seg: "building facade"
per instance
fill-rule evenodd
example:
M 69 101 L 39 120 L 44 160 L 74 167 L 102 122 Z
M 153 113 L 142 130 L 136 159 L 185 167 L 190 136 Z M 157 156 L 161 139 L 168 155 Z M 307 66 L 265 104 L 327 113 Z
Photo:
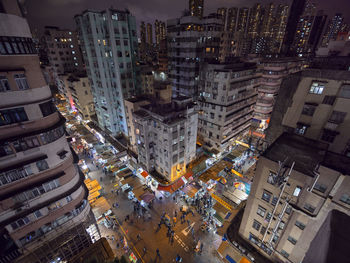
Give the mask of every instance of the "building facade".
M 93 96 L 90 84 L 89 85 L 89 80 L 86 74 L 76 74 L 74 75 L 70 75 L 67 80 L 68 87 L 70 91 L 74 105 L 75 110 L 78 112 L 80 117 L 85 120 L 92 120 L 92 117 L 97 113 L 95 113 Z
M 152 24 L 148 23 L 147 24 L 146 28 L 147 32 L 147 43 L 149 46 L 153 46 L 153 37 Z
M 123 11 L 112 9 L 108 9 L 102 12 L 86 11 L 74 17 L 77 25 L 84 52 L 88 77 L 91 85 L 94 98 L 95 109 L 99 126 L 114 135 L 121 133 L 127 134 L 127 128 L 124 107 L 124 99 L 135 95 L 140 92 L 140 82 L 136 67 L 137 45 L 136 25 L 135 18 L 127 11 Z
M 159 21 L 160 20 L 155 20 L 154 26 L 155 30 L 155 38 L 157 46 L 160 46 L 161 41 L 165 39 L 166 37 L 166 27 L 165 22 Z
M 84 177 L 76 165 L 77 160 L 74 156 L 65 137 L 64 119 L 57 111 L 52 101 L 50 89 L 46 84 L 40 68 L 38 55 L 33 46 L 31 33 L 27 22 L 23 17 L 17 1 L 1 1 L 2 10 L 0 14 L 2 46 L 6 49 L 1 49 L 0 62 L 1 89 L 0 114 L 0 217 L 1 262 L 51 262 L 59 259 L 68 260 L 75 254 L 92 244 L 92 239 L 86 230 L 95 220 L 87 200 L 88 192 L 84 184 Z
M 61 29 L 57 27 L 45 26 L 44 33 L 42 41 L 46 52 L 49 64 L 55 68 L 57 74 L 60 74 L 83 71 L 84 69 L 83 61 L 81 51 L 78 40 L 77 32 L 74 31 Z
M 341 13 L 337 13 L 328 23 L 325 33 L 322 38 L 321 46 L 323 47 L 327 47 L 331 39 L 332 40 L 336 40 L 337 35 L 340 31 L 343 23 L 343 18 Z
M 189 0 L 189 7 L 190 15 L 193 16 L 197 16 L 195 17 L 201 18 L 203 17 L 204 7 L 204 0 Z
M 178 97 L 167 103 L 154 103 L 143 106 L 137 111 L 133 112 L 135 131 L 139 162 L 150 173 L 154 172 L 158 173 L 171 183 L 182 176 L 186 173 L 186 165 L 196 158 L 196 141 L 197 133 L 198 115 L 195 109 L 191 98 L 183 97 Z
M 252 186 L 240 227 L 239 233 L 264 255 L 274 262 L 313 262 L 346 261 L 349 256 L 348 250 L 342 248 L 349 247 L 349 240 L 342 237 L 350 232 L 346 226 L 350 219 L 350 172 L 349 168 L 350 158 L 333 152 L 329 151 L 327 143 L 314 140 L 294 134 L 283 133 L 259 158 Z M 338 246 L 329 246 L 329 242 L 340 242 Z
M 200 92 L 201 96 L 199 100 L 200 109 L 199 113 L 198 136 L 200 141 L 202 141 L 204 146 L 210 149 L 215 149 L 219 151 L 224 151 L 236 137 L 242 134 L 249 129 L 253 115 L 254 107 L 257 97 L 257 88 L 259 84 L 259 75 L 256 71 L 256 65 L 253 63 L 245 63 L 237 61 L 236 63 L 228 63 L 206 64 L 201 71 Z

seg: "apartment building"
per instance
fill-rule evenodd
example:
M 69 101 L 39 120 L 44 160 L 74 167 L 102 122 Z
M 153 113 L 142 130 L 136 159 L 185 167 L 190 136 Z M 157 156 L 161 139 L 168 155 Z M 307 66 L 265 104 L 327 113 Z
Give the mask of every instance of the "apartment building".
M 274 262 L 303 262 L 307 263 L 316 262 L 346 262 L 349 257 L 349 250 L 345 248 L 350 246 L 348 224 L 350 220 L 350 158 L 330 151 L 327 143 L 311 139 L 295 134 L 284 133 L 260 156 L 257 166 L 251 190 L 240 227 L 239 233 L 264 255 Z
M 199 68 L 201 62 L 210 59 L 216 59 L 219 57 L 220 45 L 220 39 L 224 26 L 221 16 L 217 14 L 211 14 L 201 19 L 195 16 L 189 16 L 185 14 L 181 18 L 168 20 L 167 25 L 168 51 L 168 74 L 169 79 L 172 83 L 173 91 L 173 96 L 183 95 L 195 98 L 198 96 Z
M 92 120 L 92 117 L 96 114 L 95 112 L 94 105 L 93 96 L 89 82 L 89 80 L 86 74 L 72 74 L 67 78 L 68 86 L 74 105 L 75 110 L 76 110 L 81 118 L 85 120 Z
M 137 148 L 135 131 L 133 113 L 138 110 L 143 106 L 153 103 L 160 103 L 162 104 L 171 102 L 172 91 L 170 86 L 168 82 L 164 81 L 157 81 L 153 83 L 153 93 L 140 96 L 128 99 L 127 98 L 124 102 L 126 114 L 126 118 L 128 127 L 129 140 L 129 144 L 131 148 L 136 154 Z
M 143 64 L 144 65 L 140 65 L 141 86 L 141 94 L 148 94 L 150 95 L 154 93 L 154 73 L 153 69 L 151 65 Z
M 191 98 L 179 96 L 170 102 L 164 103 L 153 103 L 143 106 L 138 110 L 133 112 L 136 141 L 138 152 L 138 161 L 145 169 L 151 173 L 158 173 L 170 182 L 174 181 L 186 173 L 186 165 L 192 161 L 196 156 L 196 144 L 198 116 Z
M 74 17 L 77 25 L 81 42 L 89 80 L 93 92 L 95 108 L 99 126 L 114 135 L 121 133 L 127 134 L 127 128 L 123 103 L 124 99 L 137 95 L 140 91 L 140 81 L 138 71 L 136 67 L 137 45 L 136 24 L 135 17 L 131 15 L 129 11 L 123 11 L 112 9 L 108 9 L 100 12 L 94 11 L 85 11 L 81 14 Z
M 70 72 L 83 71 L 84 68 L 81 51 L 78 40 L 77 32 L 71 30 L 61 29 L 59 27 L 49 26 L 44 27 L 44 33 L 42 39 L 42 43 L 50 65 L 54 67 L 57 73 L 57 74 L 72 73 Z
M 266 139 L 269 144 L 273 142 L 279 135 L 286 131 L 290 132 L 294 132 L 304 137 L 318 140 L 329 143 L 329 150 L 341 154 L 347 155 L 350 149 L 349 119 L 350 117 L 349 98 L 350 86 L 350 72 L 346 70 L 331 69 L 329 64 L 328 69 L 322 68 L 309 68 L 289 76 L 282 82 L 273 113 L 272 112 L 270 125 L 267 131 Z
M 33 44 L 29 26 L 16 1 L 1 1 L 0 26 L 1 42 L 0 67 L 0 91 L 1 95 L 0 108 L 0 244 L 0 262 L 52 262 L 59 259 L 67 261 L 76 253 L 91 245 L 92 239 L 85 229 L 94 224 L 95 220 L 87 200 L 88 192 L 84 184 L 84 177 L 75 164 L 77 160 L 72 153 L 65 137 L 64 119 L 57 111 L 52 101 L 50 89 L 46 84 L 40 68 L 39 59 Z
M 258 65 L 261 75 L 260 84 L 258 88 L 258 96 L 254 110 L 253 118 L 253 122 L 258 128 L 256 131 L 259 135 L 264 136 L 264 131 L 267 127 L 273 108 L 276 97 L 283 79 L 290 74 L 297 72 L 302 70 L 306 64 L 305 60 L 296 58 L 288 57 L 283 58 L 263 59 Z
M 255 63 L 245 63 L 238 60 L 230 63 L 207 63 L 202 67 L 200 79 L 200 93 L 199 104 L 200 108 L 199 115 L 199 125 L 198 136 L 207 148 L 221 151 L 230 145 L 231 141 L 249 129 L 251 122 L 257 97 L 257 89 L 259 85 L 260 76 L 257 72 L 257 68 Z

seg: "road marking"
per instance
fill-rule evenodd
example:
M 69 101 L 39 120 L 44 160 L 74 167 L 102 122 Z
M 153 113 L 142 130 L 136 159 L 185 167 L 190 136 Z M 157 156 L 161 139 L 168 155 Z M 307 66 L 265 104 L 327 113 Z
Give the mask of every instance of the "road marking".
M 182 241 L 180 237 L 175 234 L 174 237 L 176 241 L 177 239 L 177 241 L 180 245 L 183 249 L 184 247 L 184 249 L 187 253 L 189 250 L 188 246 Z
M 180 232 L 183 234 L 186 236 L 187 236 L 189 232 L 190 232 L 193 227 L 195 223 L 194 221 L 190 226 L 188 226 L 183 230 Z

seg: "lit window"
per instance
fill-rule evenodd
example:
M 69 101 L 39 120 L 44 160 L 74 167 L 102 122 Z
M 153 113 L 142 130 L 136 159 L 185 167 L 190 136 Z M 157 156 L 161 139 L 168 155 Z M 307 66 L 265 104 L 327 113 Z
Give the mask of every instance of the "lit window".
M 294 191 L 293 196 L 297 196 L 295 197 L 299 196 L 300 193 L 302 188 L 300 186 L 296 186 L 295 190 Z
M 325 86 L 324 85 L 324 84 L 317 82 L 313 82 L 310 88 L 309 93 L 314 94 L 322 94 Z
M 69 46 L 72 48 L 74 48 L 74 46 L 72 45 Z
M 75 54 L 75 51 L 72 51 L 72 54 Z
M 72 32 L 69 32 L 69 35 L 72 35 Z

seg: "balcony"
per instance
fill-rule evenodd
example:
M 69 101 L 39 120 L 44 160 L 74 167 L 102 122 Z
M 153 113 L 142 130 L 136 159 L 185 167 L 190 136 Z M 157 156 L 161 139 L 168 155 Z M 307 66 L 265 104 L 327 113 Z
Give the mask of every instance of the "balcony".
M 271 99 L 258 98 L 256 102 L 257 107 L 258 106 L 267 107 L 272 107 L 274 103 L 274 101 L 275 100 Z
M 0 28 L 0 36 L 4 36 L 23 37 L 32 38 L 32 37 L 29 26 L 26 19 L 22 17 L 15 15 L 3 13 L 0 13 L 0 19 L 1 23 Z

